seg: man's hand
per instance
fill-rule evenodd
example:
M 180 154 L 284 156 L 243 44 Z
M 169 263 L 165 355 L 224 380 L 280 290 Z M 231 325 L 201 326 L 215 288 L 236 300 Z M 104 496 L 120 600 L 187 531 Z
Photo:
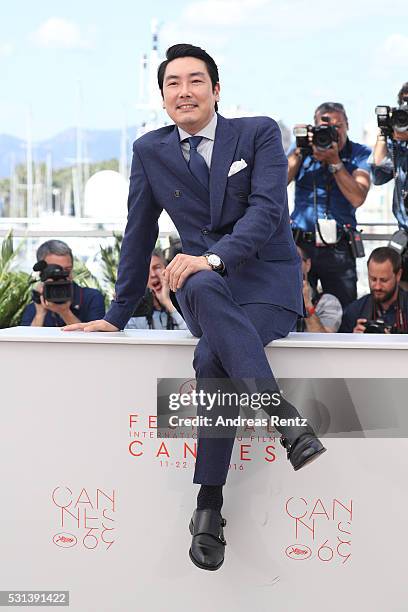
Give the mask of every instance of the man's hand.
M 53 312 L 59 315 L 67 325 L 77 323 L 81 321 L 73 313 L 70 308 L 72 302 L 70 301 L 61 304 L 57 304 L 53 302 L 47 301 L 43 298 L 43 295 L 40 296 L 41 304 L 43 308 L 51 312 Z
M 152 287 L 152 291 L 155 297 L 162 307 L 168 312 L 174 312 L 175 308 L 170 298 L 170 288 L 167 280 L 165 276 L 165 270 L 163 273 L 160 290 L 156 290 Z
M 202 270 L 212 270 L 211 266 L 208 264 L 207 259 L 203 256 L 194 256 L 183 254 L 177 254 L 175 257 L 165 269 L 164 277 L 167 281 L 172 291 L 175 292 L 182 287 L 186 279 L 191 275 Z
M 101 320 L 97 320 L 86 323 L 77 323 L 68 325 L 63 327 L 61 331 L 75 331 L 94 332 L 98 331 L 109 332 L 116 332 L 120 329 L 103 319 Z
M 353 330 L 353 333 L 364 333 L 365 331 L 365 327 L 363 324 L 367 322 L 367 319 L 361 318 L 362 319 L 357 319 L 356 324 L 356 325 Z
M 321 150 L 317 149 L 315 145 L 313 145 L 313 157 L 318 161 L 328 164 L 337 164 L 341 162 L 339 155 L 338 143 L 334 141 L 329 149 Z

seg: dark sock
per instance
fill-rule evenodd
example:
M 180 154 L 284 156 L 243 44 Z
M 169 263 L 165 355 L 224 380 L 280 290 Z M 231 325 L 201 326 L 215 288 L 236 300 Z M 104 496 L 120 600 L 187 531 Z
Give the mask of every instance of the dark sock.
M 199 491 L 197 499 L 197 510 L 210 509 L 219 510 L 220 512 L 223 504 L 222 485 L 201 485 L 200 491 Z

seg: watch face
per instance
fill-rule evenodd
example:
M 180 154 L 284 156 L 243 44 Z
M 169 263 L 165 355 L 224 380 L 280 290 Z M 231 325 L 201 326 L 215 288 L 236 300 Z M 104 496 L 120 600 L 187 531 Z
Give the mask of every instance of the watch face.
M 210 265 L 211 266 L 216 268 L 221 266 L 221 261 L 218 255 L 214 254 L 210 254 L 208 257 L 208 262 Z

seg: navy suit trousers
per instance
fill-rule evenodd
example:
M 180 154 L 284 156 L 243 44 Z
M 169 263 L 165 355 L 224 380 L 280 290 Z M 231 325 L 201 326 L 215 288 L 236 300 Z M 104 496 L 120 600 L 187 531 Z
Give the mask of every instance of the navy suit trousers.
M 262 380 L 263 388 L 258 390 L 275 392 L 279 389 L 266 357 L 264 346 L 273 340 L 284 337 L 295 328 L 297 317 L 296 313 L 271 304 L 248 304 L 240 305 L 234 300 L 225 278 L 212 271 L 201 271 L 189 277 L 181 289 L 177 291 L 177 298 L 182 309 L 184 318 L 192 334 L 200 338 L 196 348 L 193 362 L 198 387 L 201 379 L 252 379 Z M 194 480 L 197 484 L 217 485 L 224 484 L 226 480 L 234 441 L 233 437 L 223 438 L 199 437 Z M 284 400 L 278 410 L 274 408 L 274 413 L 283 418 L 295 418 L 300 416 L 296 409 Z M 280 432 L 293 442 L 305 429 L 298 431 L 294 427 L 280 428 Z

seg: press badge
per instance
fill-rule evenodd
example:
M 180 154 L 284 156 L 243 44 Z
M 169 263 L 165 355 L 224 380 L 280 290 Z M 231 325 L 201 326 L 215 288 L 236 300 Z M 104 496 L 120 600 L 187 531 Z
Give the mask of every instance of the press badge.
M 319 219 L 316 225 L 315 238 L 316 246 L 324 246 L 328 245 L 335 244 L 337 240 L 337 225 L 335 219 Z

